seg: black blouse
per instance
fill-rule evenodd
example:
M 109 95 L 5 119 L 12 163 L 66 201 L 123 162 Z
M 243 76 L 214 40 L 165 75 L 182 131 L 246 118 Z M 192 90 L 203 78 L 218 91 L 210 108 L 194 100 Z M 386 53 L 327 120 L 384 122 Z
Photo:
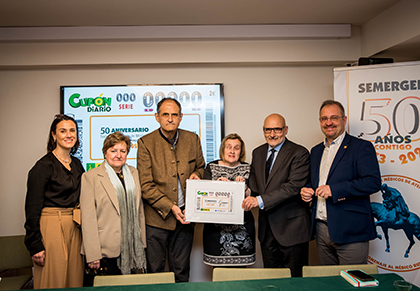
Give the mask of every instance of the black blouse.
M 28 173 L 27 190 L 25 208 L 26 218 L 25 227 L 26 231 L 25 244 L 27 248 L 30 252 L 31 256 L 45 249 L 42 240 L 42 236 L 40 230 L 40 220 L 41 212 L 44 207 L 54 207 L 67 208 L 74 207 L 79 201 L 81 176 L 84 171 L 82 164 L 77 158 L 73 157 L 70 164 L 71 172 L 50 152 L 40 159 Z

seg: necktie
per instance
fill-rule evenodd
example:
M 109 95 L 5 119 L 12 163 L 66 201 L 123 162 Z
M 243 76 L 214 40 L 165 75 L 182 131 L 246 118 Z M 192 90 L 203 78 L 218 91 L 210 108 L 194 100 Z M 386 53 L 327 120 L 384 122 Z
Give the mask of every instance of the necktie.
M 267 182 L 268 178 L 270 172 L 271 166 L 273 162 L 274 157 L 275 149 L 270 149 L 271 153 L 269 157 L 266 162 L 265 177 L 265 178 Z

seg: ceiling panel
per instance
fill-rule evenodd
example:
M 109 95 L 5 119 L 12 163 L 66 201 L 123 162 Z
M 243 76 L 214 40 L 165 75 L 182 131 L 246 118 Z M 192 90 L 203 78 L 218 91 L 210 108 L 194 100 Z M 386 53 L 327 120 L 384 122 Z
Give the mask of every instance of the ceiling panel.
M 399 0 L 278 0 L 145 0 L 138 1 L 132 0 L 42 0 L 33 1 L 22 0 L 0 0 L 0 26 L 4 27 L 25 26 L 108 26 L 181 25 L 198 25 L 237 24 L 275 24 L 296 23 L 313 24 L 324 23 L 328 24 L 337 23 L 348 23 L 359 26 L 365 23 L 398 2 Z

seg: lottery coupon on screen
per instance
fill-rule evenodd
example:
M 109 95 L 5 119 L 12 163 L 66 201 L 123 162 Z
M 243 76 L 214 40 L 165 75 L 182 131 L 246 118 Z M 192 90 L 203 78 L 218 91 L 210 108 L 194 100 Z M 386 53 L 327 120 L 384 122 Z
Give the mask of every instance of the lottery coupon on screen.
M 132 144 L 127 160 L 128 165 L 136 166 L 137 140 L 143 136 L 159 128 L 159 124 L 155 118 L 157 103 L 164 98 L 172 98 L 177 100 L 181 103 L 183 117 L 179 128 L 194 132 L 200 137 L 203 151 L 203 155 L 207 163 L 218 158 L 218 153 L 222 137 L 224 133 L 224 100 L 222 84 L 190 84 L 186 85 L 153 85 L 107 86 L 61 86 L 61 112 L 71 116 L 76 120 L 79 130 L 80 147 L 76 155 L 81 161 L 87 171 L 92 168 L 99 166 L 103 159 L 102 147 L 105 137 L 114 132 L 118 131 L 130 137 Z

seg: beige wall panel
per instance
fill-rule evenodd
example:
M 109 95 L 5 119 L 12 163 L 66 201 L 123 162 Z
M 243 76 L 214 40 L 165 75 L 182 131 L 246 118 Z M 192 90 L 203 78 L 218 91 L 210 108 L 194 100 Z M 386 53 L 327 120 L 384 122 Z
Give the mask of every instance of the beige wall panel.
M 27 70 L 0 70 L 0 129 L 3 134 L 0 156 L 0 177 L 2 188 L 0 192 L 0 236 L 24 234 L 24 207 L 27 173 L 34 164 L 46 151 L 46 144 L 49 127 L 54 115 L 60 111 L 60 85 L 152 84 L 185 83 L 223 83 L 225 87 L 225 109 L 226 133 L 238 132 L 246 142 L 247 152 L 247 161 L 251 160 L 252 149 L 264 142 L 262 131 L 263 120 L 270 113 L 277 112 L 285 116 L 289 129 L 289 138 L 309 148 L 323 139 L 317 122 L 319 106 L 324 99 L 333 98 L 333 75 L 331 67 L 193 67 L 152 67 L 146 68 L 136 67 L 122 68 Z M 197 229 L 192 259 L 192 281 L 210 280 L 211 269 L 202 263 L 201 225 Z M 262 266 L 260 253 L 258 255 L 256 267 Z

